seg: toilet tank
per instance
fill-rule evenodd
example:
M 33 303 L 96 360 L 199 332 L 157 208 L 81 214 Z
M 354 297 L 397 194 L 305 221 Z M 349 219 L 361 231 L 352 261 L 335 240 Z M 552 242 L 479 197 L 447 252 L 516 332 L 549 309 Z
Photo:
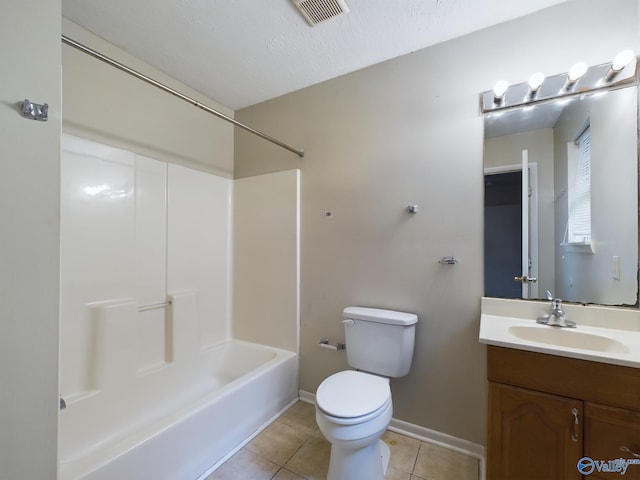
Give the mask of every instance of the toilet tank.
M 415 314 L 365 307 L 346 307 L 343 312 L 343 321 L 345 328 L 345 337 L 347 358 L 350 366 L 363 371 L 389 377 L 401 377 L 407 375 L 410 369 L 413 355 L 415 334 L 415 326 L 418 320 Z

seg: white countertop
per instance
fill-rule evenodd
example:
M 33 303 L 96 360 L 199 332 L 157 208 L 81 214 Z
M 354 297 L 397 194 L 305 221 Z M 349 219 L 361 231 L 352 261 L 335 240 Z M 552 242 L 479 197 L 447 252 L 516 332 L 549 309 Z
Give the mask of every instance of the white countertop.
M 559 328 L 536 323 L 536 318 L 548 312 L 548 302 L 529 302 L 483 298 L 479 337 L 481 343 L 498 346 L 619 365 L 640 368 L 640 311 L 633 309 L 619 309 L 607 307 L 593 307 L 577 305 L 566 305 L 567 318 L 577 323 L 577 328 Z

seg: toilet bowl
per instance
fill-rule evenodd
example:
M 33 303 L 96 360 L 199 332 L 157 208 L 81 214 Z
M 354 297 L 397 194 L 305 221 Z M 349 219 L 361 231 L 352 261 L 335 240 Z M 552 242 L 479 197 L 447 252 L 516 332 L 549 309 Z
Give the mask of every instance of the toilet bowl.
M 343 371 L 330 376 L 319 386 L 316 396 L 316 421 L 322 433 L 331 444 L 331 452 L 329 469 L 327 480 L 351 480 L 360 478 L 370 480 L 383 480 L 388 464 L 390 455 L 389 448 L 380 438 L 388 426 L 393 412 L 389 379 L 357 371 Z

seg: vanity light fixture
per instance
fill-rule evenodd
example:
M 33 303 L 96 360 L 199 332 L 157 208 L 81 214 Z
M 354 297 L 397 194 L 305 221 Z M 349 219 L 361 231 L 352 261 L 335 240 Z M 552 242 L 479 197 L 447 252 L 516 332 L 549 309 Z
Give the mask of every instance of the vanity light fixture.
M 500 80 L 495 84 L 493 88 L 494 98 L 494 103 L 497 107 L 502 104 L 504 100 L 504 96 L 509 86 L 506 80 Z
M 617 54 L 614 58 L 610 68 L 609 69 L 604 78 L 604 82 L 610 82 L 626 67 L 635 59 L 635 53 L 631 50 L 623 50 Z
M 482 113 L 492 115 L 517 108 L 533 106 L 554 101 L 559 99 L 570 101 L 574 96 L 593 95 L 611 90 L 639 84 L 638 63 L 634 52 L 630 50 L 625 50 L 616 55 L 613 62 L 590 66 L 582 62 L 574 64 L 568 72 L 547 77 L 541 72 L 534 73 L 527 82 L 509 85 L 506 81 L 501 80 L 494 85 L 493 89 L 480 93 L 480 107 Z
M 572 66 L 567 75 L 567 79 L 562 89 L 562 92 L 570 92 L 574 90 L 578 82 L 584 75 L 587 72 L 588 68 L 587 64 L 584 62 L 578 62 Z
M 545 79 L 545 75 L 541 72 L 537 72 L 532 74 L 528 81 L 528 85 L 529 89 L 525 100 L 531 100 L 535 99 L 537 95 L 539 90 Z
M 564 98 L 559 100 L 558 99 L 556 103 L 561 106 L 567 105 L 569 103 L 573 100 L 573 97 L 568 97 L 570 98 Z

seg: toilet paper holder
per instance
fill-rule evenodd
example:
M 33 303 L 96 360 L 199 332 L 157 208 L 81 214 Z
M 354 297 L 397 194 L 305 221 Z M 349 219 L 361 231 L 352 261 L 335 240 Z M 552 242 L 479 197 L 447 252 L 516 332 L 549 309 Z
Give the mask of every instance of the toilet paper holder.
M 328 338 L 324 338 L 319 341 L 319 347 L 322 348 L 331 350 L 335 351 L 344 350 L 346 349 L 346 344 L 344 343 L 337 343 L 334 345 L 330 344 Z

